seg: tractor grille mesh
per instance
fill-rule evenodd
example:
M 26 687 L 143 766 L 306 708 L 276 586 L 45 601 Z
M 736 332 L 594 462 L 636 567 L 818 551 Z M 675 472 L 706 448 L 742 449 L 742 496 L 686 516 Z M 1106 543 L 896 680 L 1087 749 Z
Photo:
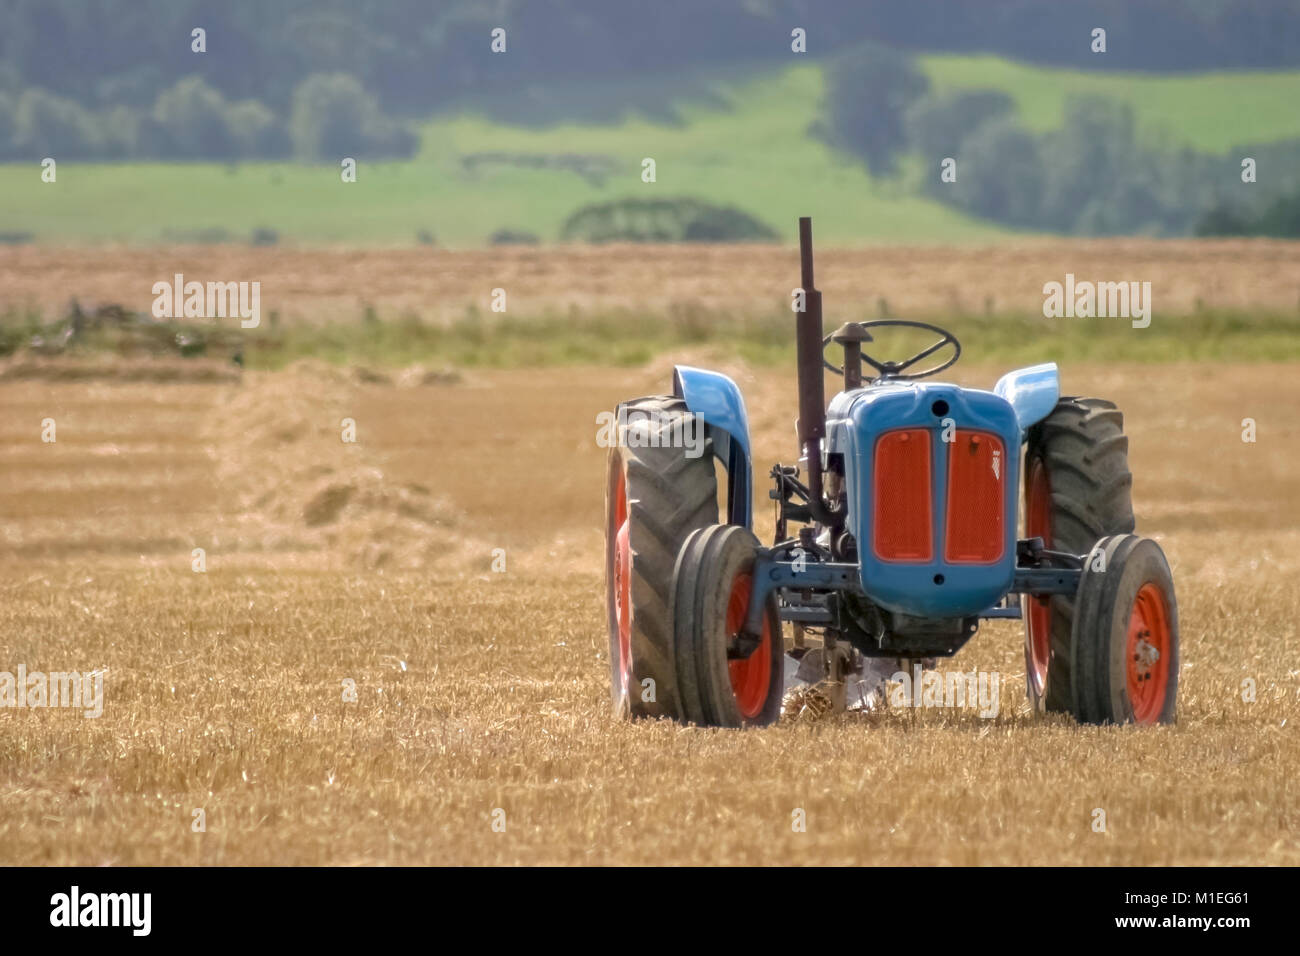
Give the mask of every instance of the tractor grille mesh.
M 873 550 L 881 560 L 929 562 L 933 557 L 931 458 L 931 441 L 928 429 L 897 429 L 880 436 L 875 447 L 874 469 Z
M 1007 464 L 1004 443 L 995 435 L 987 432 L 958 429 L 949 447 L 945 544 L 944 557 L 948 563 L 988 563 L 1001 560 L 1004 549 L 1004 487 Z

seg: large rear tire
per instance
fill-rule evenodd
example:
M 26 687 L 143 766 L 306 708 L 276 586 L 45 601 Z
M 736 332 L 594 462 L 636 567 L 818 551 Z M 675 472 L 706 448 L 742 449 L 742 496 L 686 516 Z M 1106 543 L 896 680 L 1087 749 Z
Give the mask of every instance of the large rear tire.
M 680 718 L 670 608 L 674 565 L 681 546 L 692 531 L 718 521 L 717 493 L 711 439 L 688 449 L 674 443 L 674 428 L 703 428 L 703 422 L 694 422 L 682 399 L 651 396 L 623 403 L 615 441 L 607 457 L 606 508 L 606 587 L 613 708 L 618 715 Z M 689 457 L 687 451 L 701 450 L 697 457 Z
M 1102 537 L 1133 532 L 1135 524 L 1131 500 L 1132 477 L 1127 462 L 1128 439 L 1123 432 L 1123 415 L 1113 403 L 1095 398 L 1061 398 L 1053 412 L 1029 430 L 1025 461 L 1025 537 L 1041 537 L 1048 549 L 1086 555 Z M 1026 626 L 1025 650 L 1027 694 L 1037 711 L 1072 712 L 1074 696 L 1072 673 L 1075 596 L 1036 597 L 1023 594 L 1021 602 Z

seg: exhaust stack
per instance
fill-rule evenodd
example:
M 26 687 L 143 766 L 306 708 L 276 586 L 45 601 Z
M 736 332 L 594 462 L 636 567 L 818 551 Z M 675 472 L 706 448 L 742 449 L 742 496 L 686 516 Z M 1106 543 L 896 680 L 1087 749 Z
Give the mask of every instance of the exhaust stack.
M 804 294 L 804 309 L 796 319 L 796 338 L 799 403 L 798 434 L 802 453 L 807 463 L 810 513 L 818 521 L 827 525 L 838 525 L 840 516 L 824 503 L 821 455 L 821 441 L 825 435 L 826 427 L 823 362 L 823 323 L 821 293 L 815 289 L 813 261 L 811 217 L 801 217 L 799 221 L 801 272 L 801 284 Z

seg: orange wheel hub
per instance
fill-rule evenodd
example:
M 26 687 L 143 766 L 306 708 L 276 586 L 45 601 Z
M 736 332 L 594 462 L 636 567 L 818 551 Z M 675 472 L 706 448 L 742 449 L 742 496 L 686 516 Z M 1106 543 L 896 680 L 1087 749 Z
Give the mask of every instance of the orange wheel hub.
M 760 645 L 745 659 L 728 660 L 730 681 L 741 715 L 747 719 L 756 718 L 763 710 L 770 691 L 772 668 L 772 649 L 771 630 L 768 615 L 764 613 Z M 743 628 L 752 590 L 752 576 L 746 572 L 738 575 L 733 583 L 726 612 L 726 633 L 729 644 L 735 640 Z
M 1127 687 L 1135 722 L 1142 724 L 1152 724 L 1158 722 L 1164 710 L 1169 681 L 1169 671 L 1172 649 L 1168 607 L 1160 589 L 1152 583 L 1145 583 L 1137 593 L 1130 615 L 1127 633 L 1126 656 Z

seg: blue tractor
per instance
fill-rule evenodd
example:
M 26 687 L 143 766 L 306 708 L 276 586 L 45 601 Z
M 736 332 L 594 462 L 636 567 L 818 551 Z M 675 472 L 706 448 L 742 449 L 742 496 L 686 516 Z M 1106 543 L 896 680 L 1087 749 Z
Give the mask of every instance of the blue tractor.
M 1166 723 L 1174 720 L 1179 664 L 1177 608 L 1169 563 L 1156 542 L 1136 536 L 1122 414 L 1110 401 L 1060 396 L 1057 367 L 1047 363 L 1009 372 L 989 392 L 925 379 L 953 365 L 962 351 L 955 336 L 933 325 L 895 320 L 848 322 L 823 339 L 821 296 L 814 284 L 810 219 L 800 219 L 802 282 L 796 301 L 800 463 L 770 471 L 776 514 L 774 543 L 764 548 L 752 530 L 751 448 L 746 408 L 736 383 L 720 373 L 677 365 L 671 394 L 622 402 L 607 471 L 606 586 L 613 702 L 619 714 L 666 717 L 706 726 L 744 727 L 771 724 L 781 713 L 786 655 L 783 621 L 792 624 L 793 653 L 807 652 L 806 633 L 821 637 L 818 665 L 831 685 L 845 680 L 869 658 L 894 659 L 903 667 L 955 654 L 988 618 L 1024 619 L 1027 693 L 1039 712 L 1066 712 L 1087 723 Z M 873 331 L 893 326 L 933 331 L 935 343 L 903 360 L 883 360 L 869 353 Z M 843 378 L 843 389 L 825 404 L 823 365 Z M 842 348 L 842 367 L 823 356 L 831 343 Z

